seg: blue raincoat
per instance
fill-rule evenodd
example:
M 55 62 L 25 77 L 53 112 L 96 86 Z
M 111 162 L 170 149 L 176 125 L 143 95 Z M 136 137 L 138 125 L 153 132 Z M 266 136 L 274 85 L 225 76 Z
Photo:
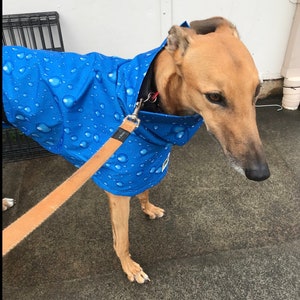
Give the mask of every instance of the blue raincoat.
M 31 50 L 23 47 L 11 46 L 3 47 L 3 101 L 5 113 L 9 122 L 51 152 L 62 156 L 77 167 L 85 163 L 114 133 L 122 122 L 124 117 L 133 112 L 142 82 L 152 61 L 165 44 L 164 42 L 160 47 L 148 52 L 138 55 L 132 59 L 124 59 L 117 57 L 110 57 L 97 53 L 91 53 L 84 55 L 41 50 Z M 201 115 L 179 116 L 140 111 L 139 116 L 141 124 L 103 166 L 96 172 L 92 178 L 97 185 L 105 190 L 117 195 L 134 196 L 158 184 L 167 173 L 170 152 L 173 145 L 183 145 L 187 143 L 203 122 Z

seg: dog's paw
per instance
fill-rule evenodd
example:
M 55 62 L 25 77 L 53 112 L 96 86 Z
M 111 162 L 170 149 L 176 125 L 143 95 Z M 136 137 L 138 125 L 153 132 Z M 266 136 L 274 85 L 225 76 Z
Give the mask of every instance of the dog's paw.
M 142 209 L 145 214 L 149 216 L 150 219 L 154 219 L 163 217 L 165 213 L 165 210 L 154 205 L 150 203 L 147 203 Z
M 2 211 L 5 211 L 10 208 L 15 204 L 15 200 L 11 198 L 3 198 L 2 201 Z
M 143 270 L 139 264 L 135 262 L 129 257 L 128 258 L 121 260 L 122 267 L 124 271 L 127 275 L 127 278 L 132 282 L 136 281 L 137 283 L 142 284 L 150 280 L 148 276 Z
M 142 270 L 137 273 L 133 275 L 131 274 L 132 275 L 127 275 L 128 279 L 132 282 L 136 281 L 137 283 L 142 284 L 148 281 L 150 281 L 150 280 L 147 274 L 141 269 Z

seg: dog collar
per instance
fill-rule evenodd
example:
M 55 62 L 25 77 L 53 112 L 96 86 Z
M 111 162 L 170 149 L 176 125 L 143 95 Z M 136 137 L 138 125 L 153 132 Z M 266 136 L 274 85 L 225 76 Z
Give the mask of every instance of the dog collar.
M 141 109 L 145 111 L 156 113 L 164 113 L 164 111 L 161 105 L 159 94 L 157 91 L 157 86 L 156 88 L 154 69 L 154 63 L 155 59 L 157 56 L 163 49 L 161 49 L 156 55 L 153 60 L 144 78 L 139 92 L 138 99 L 143 99 L 143 105 Z

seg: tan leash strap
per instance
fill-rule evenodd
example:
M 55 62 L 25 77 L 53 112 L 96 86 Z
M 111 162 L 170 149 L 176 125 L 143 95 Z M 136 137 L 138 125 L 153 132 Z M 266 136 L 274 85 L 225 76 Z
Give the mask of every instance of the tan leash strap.
M 3 256 L 5 255 L 40 225 L 63 204 L 99 169 L 121 145 L 130 134 L 138 125 L 135 118 L 132 119 L 126 118 L 114 134 L 93 156 L 72 175 L 42 200 L 18 219 L 3 230 L 2 234 Z

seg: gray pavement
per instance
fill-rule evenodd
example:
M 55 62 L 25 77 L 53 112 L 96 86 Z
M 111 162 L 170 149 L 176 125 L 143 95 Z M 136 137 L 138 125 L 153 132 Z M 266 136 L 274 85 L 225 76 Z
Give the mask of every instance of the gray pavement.
M 273 107 L 257 108 L 258 124 L 271 171 L 271 178 L 260 183 L 248 181 L 229 167 L 217 144 L 202 127 L 186 146 L 174 148 L 171 157 L 169 173 L 162 183 L 151 190 L 152 202 L 166 210 L 166 215 L 160 220 L 150 220 L 142 213 L 137 199 L 133 198 L 131 202 L 130 235 L 132 257 L 141 265 L 152 280 L 144 285 L 129 282 L 122 270 L 112 247 L 112 238 L 108 204 L 105 194 L 90 180 L 62 207 L 43 224 L 3 258 L 3 300 L 23 299 L 184 299 L 223 300 L 227 299 L 300 300 L 300 111 L 278 111 Z M 45 196 L 75 171 L 74 167 L 60 157 L 53 156 L 14 163 L 3 164 L 3 196 L 16 198 L 17 202 L 15 206 L 3 214 L 3 229 Z M 280 98 L 268 98 L 258 104 L 280 103 Z

